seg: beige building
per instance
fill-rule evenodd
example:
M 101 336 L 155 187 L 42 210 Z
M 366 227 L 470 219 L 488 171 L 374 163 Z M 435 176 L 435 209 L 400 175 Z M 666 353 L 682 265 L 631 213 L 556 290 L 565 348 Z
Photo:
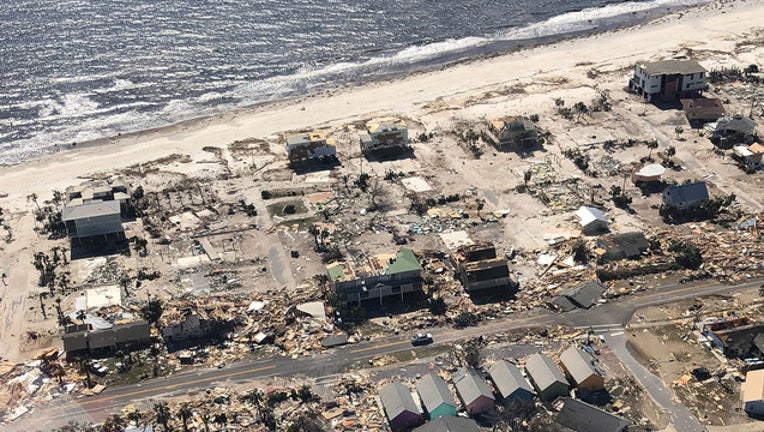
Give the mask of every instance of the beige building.
M 743 406 L 744 410 L 748 415 L 759 416 L 764 415 L 764 370 L 754 370 L 747 373 L 745 382 L 741 386 L 741 393 L 743 401 Z

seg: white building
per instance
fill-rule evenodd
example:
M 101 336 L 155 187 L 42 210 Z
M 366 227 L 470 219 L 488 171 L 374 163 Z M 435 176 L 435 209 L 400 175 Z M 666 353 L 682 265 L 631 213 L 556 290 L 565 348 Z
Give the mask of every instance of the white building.
M 608 220 L 604 213 L 600 210 L 592 207 L 581 206 L 575 213 L 577 219 L 582 231 L 586 235 L 592 235 L 607 230 L 608 224 Z
M 634 74 L 629 83 L 629 88 L 637 92 L 648 101 L 652 101 L 656 97 L 663 101 L 673 101 L 680 97 L 698 94 L 707 88 L 706 77 L 707 70 L 694 60 L 666 60 L 655 62 L 637 62 L 634 67 Z
M 745 382 L 741 386 L 741 393 L 743 401 L 743 407 L 745 412 L 749 415 L 759 416 L 764 415 L 764 370 L 754 370 L 747 373 Z

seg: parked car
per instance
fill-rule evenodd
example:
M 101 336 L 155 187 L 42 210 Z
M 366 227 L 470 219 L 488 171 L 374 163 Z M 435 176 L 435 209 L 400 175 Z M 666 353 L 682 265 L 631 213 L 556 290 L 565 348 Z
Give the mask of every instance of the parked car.
M 418 334 L 411 336 L 411 341 L 412 345 L 416 346 L 421 345 L 425 345 L 429 344 L 433 342 L 432 334 L 428 333 L 418 333 Z

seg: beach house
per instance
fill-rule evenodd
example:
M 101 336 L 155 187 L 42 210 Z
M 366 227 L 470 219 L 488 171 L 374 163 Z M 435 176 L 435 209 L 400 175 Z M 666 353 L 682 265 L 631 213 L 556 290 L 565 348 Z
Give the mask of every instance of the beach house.
M 331 161 L 336 159 L 336 147 L 333 140 L 327 139 L 325 133 L 318 131 L 314 131 L 309 133 L 286 136 L 287 150 L 288 158 L 291 164 L 300 164 L 318 161 L 319 162 Z
M 390 382 L 381 388 L 379 392 L 379 397 L 389 422 L 390 428 L 394 431 L 399 431 L 408 430 L 421 424 L 423 420 L 419 407 L 416 404 L 408 387 L 398 382 Z
M 408 129 L 406 125 L 402 120 L 396 119 L 388 119 L 375 122 L 371 122 L 367 123 L 365 131 L 359 134 L 362 153 L 386 151 L 403 151 L 410 148 L 409 144 Z
M 445 381 L 434 373 L 429 373 L 417 381 L 416 388 L 421 400 L 428 418 L 431 420 L 443 416 L 453 416 L 457 415 L 457 407 L 453 397 Z
M 347 302 L 356 302 L 359 306 L 363 300 L 378 300 L 381 307 L 385 297 L 399 296 L 402 301 L 405 293 L 422 292 L 422 268 L 412 250 L 402 247 L 397 253 L 384 254 L 339 262 L 335 262 L 327 265 L 327 273 L 334 292 L 341 296 Z
M 569 394 L 569 383 L 561 371 L 550 357 L 537 352 L 526 361 L 525 368 L 527 373 L 541 400 L 547 401 L 555 399 L 560 396 L 565 396 Z
M 488 411 L 494 408 L 495 399 L 491 391 L 486 382 L 475 369 L 462 367 L 458 369 L 453 376 L 453 380 L 459 396 L 467 412 L 471 415 L 473 415 Z
M 519 369 L 516 365 L 505 360 L 501 359 L 491 366 L 489 373 L 496 389 L 502 398 L 502 403 L 507 404 L 519 404 L 531 402 L 533 399 L 534 393 L 531 386 L 523 376 Z
M 706 77 L 707 70 L 694 60 L 665 60 L 653 62 L 637 62 L 634 67 L 633 76 L 629 82 L 629 89 L 636 92 L 649 102 L 657 99 L 664 101 L 673 101 L 680 97 L 697 96 L 707 88 Z

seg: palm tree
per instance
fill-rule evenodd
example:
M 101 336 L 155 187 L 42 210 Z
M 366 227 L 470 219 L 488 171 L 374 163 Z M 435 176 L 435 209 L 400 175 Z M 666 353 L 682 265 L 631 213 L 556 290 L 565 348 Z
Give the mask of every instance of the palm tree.
M 166 432 L 170 430 L 168 425 L 169 419 L 170 421 L 171 415 L 167 404 L 165 401 L 154 404 L 153 409 L 156 415 L 156 421 L 161 424 Z
M 261 404 L 264 399 L 262 392 L 258 389 L 254 389 L 246 394 L 242 399 L 247 402 L 251 403 L 256 407 L 258 416 L 258 418 L 261 414 Z
M 107 419 L 102 425 L 100 429 L 101 432 L 120 432 L 124 430 L 124 422 L 118 414 L 114 414 L 107 418 Z
M 142 415 L 137 409 L 132 411 L 127 414 L 127 419 L 132 422 L 135 422 L 137 426 L 141 422 L 142 418 Z
M 32 193 L 26 197 L 28 202 L 29 200 L 33 201 L 39 211 L 41 210 L 38 201 L 38 196 L 36 193 Z
M 193 414 L 191 410 L 188 406 L 188 405 L 184 403 L 180 405 L 178 413 L 182 421 L 183 427 L 184 432 L 188 432 L 188 428 L 187 424 L 188 420 L 192 415 Z
M 205 432 L 209 432 L 209 424 L 211 420 L 211 417 L 209 412 L 205 410 L 206 411 L 203 411 L 200 417 L 204 425 Z
M 650 151 L 648 157 L 650 159 L 653 151 L 654 150 L 658 148 L 658 143 L 656 140 L 652 140 L 652 141 L 647 142 L 646 146 Z
M 219 424 L 224 426 L 228 424 L 228 420 L 226 415 L 224 412 L 220 412 L 222 413 L 215 414 L 213 421 L 214 423 Z

